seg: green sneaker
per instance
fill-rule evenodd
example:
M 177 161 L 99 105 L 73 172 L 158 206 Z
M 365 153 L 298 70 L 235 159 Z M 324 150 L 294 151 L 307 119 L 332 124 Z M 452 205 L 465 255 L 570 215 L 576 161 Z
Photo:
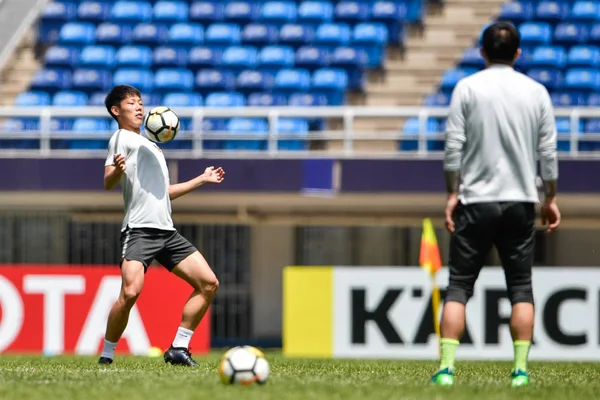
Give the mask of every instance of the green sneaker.
M 431 379 L 431 383 L 442 386 L 450 386 L 454 385 L 454 373 L 450 368 L 446 368 L 444 369 L 439 371 L 434 375 L 433 375 Z
M 515 370 L 511 373 L 511 385 L 512 387 L 516 387 L 525 386 L 529 384 L 529 376 L 527 372 L 519 369 Z

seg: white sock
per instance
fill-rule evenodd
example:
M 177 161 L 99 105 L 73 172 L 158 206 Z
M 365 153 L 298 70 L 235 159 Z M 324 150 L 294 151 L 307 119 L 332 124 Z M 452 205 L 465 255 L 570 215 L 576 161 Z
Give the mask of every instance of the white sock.
M 110 359 L 114 359 L 114 354 L 117 343 L 114 343 L 104 339 L 104 343 L 103 350 L 101 356 L 101 357 L 105 357 Z
M 189 348 L 189 344 L 191 339 L 194 332 L 185 328 L 179 327 L 175 338 L 173 342 L 172 346 L 176 348 Z

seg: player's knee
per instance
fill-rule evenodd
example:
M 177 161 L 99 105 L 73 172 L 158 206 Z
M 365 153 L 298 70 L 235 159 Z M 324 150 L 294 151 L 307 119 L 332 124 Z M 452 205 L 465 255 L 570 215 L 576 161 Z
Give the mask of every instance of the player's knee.
M 519 303 L 529 303 L 533 304 L 534 302 L 531 278 L 531 274 L 520 274 L 522 275 L 510 276 L 507 277 L 507 290 L 509 299 L 512 305 Z
M 213 275 L 211 278 L 203 282 L 202 289 L 205 293 L 208 293 L 214 295 L 218 290 L 219 286 L 219 282 L 217 278 Z
M 453 280 L 451 279 L 448 286 L 445 297 L 445 301 L 447 302 L 451 301 L 460 303 L 466 305 L 469 300 L 473 294 L 473 284 L 466 282 L 458 280 Z
M 141 286 L 139 285 L 132 284 L 123 287 L 122 294 L 122 298 L 124 305 L 128 308 L 132 308 L 135 303 L 141 292 Z

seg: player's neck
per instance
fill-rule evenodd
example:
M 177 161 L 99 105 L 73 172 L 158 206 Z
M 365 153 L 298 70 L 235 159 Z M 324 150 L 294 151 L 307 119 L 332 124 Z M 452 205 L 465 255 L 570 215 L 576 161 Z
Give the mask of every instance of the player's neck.
M 138 127 L 133 127 L 125 125 L 119 125 L 119 129 L 123 129 L 126 130 L 139 134 L 141 134 L 141 129 Z

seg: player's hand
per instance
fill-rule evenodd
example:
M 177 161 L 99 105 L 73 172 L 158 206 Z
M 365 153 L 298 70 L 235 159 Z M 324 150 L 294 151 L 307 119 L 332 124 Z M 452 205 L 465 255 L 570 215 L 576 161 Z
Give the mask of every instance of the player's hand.
M 446 227 L 449 232 L 454 232 L 455 229 L 453 217 L 454 212 L 458 204 L 458 198 L 457 194 L 449 194 L 448 197 L 445 210 Z
M 224 170 L 220 167 L 216 169 L 215 169 L 214 165 L 210 167 L 206 168 L 205 173 L 204 171 L 203 175 L 205 182 L 210 183 L 220 183 L 224 180 L 224 176 L 225 174 Z
M 557 230 L 561 220 L 561 214 L 555 199 L 548 199 L 543 202 L 541 209 L 541 216 L 542 224 L 547 226 L 546 232 L 550 233 Z
M 114 154 L 114 162 L 115 166 L 120 172 L 124 172 L 125 170 L 125 158 L 124 156 L 120 154 L 116 154 L 115 156 Z

